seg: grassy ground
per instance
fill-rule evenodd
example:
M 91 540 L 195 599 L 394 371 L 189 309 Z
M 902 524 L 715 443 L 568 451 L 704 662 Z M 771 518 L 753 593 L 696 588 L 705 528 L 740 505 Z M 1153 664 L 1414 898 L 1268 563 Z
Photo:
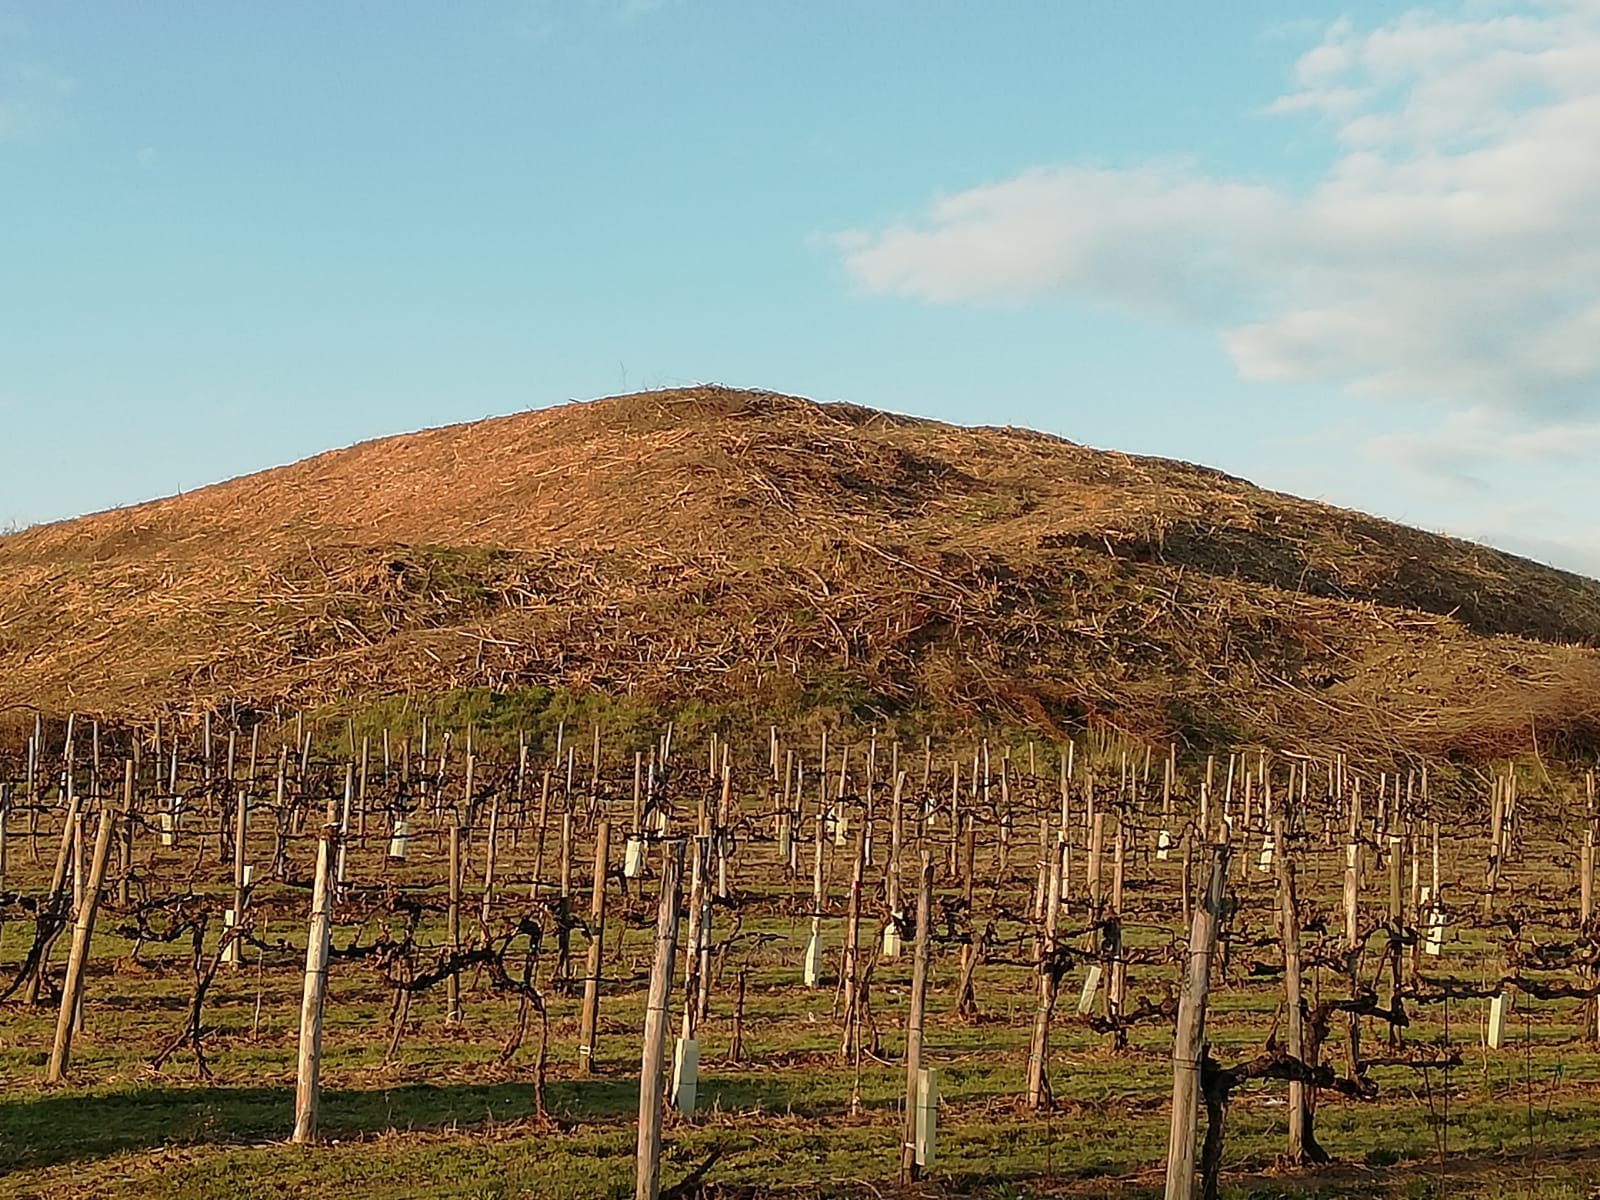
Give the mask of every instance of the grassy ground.
M 617 1197 L 632 1195 L 640 1029 L 654 905 L 654 880 L 619 909 L 627 932 L 609 926 L 598 1074 L 578 1074 L 576 999 L 550 985 L 548 1114 L 534 1111 L 534 1028 L 507 1064 L 498 1062 L 517 1006 L 473 973 L 464 978 L 465 1021 L 446 1023 L 442 987 L 418 995 L 396 1055 L 388 1062 L 390 994 L 369 964 L 336 960 L 330 977 L 321 1116 L 324 1146 L 289 1146 L 306 906 L 304 891 L 272 881 L 257 889 L 258 937 L 285 946 L 220 972 L 205 1009 L 209 1083 L 181 1050 L 158 1072 L 149 1063 L 181 1026 L 191 980 L 188 944 L 145 945 L 134 964 L 113 907 L 94 943 L 83 1034 L 76 1040 L 69 1086 L 42 1084 L 55 1011 L 11 1001 L 0 1009 L 0 1195 L 26 1197 L 276 1198 L 358 1194 L 366 1198 Z M 744 935 L 729 952 L 702 1034 L 700 1110 L 692 1122 L 669 1117 L 664 1182 L 671 1188 L 696 1171 L 708 1194 L 874 1195 L 896 1190 L 908 958 L 877 963 L 870 992 L 881 1052 L 856 1068 L 840 1056 L 834 988 L 805 989 L 799 979 L 810 880 L 785 880 L 770 842 L 748 842 L 734 863 Z M 1578 1001 L 1519 998 L 1502 1051 L 1483 1049 L 1484 1000 L 1414 1007 L 1408 1044 L 1450 1044 L 1465 1056 L 1453 1071 L 1375 1068 L 1379 1099 L 1360 1102 L 1322 1095 L 1317 1132 L 1336 1164 L 1319 1172 L 1278 1172 L 1287 1121 L 1283 1084 L 1258 1082 L 1241 1090 L 1228 1116 L 1227 1194 L 1581 1196 L 1600 1183 L 1600 1051 L 1580 1037 Z M 1023 923 L 1000 916 L 995 960 L 977 972 L 978 1019 L 953 1015 L 959 949 L 936 947 L 924 1058 L 942 1077 L 938 1161 L 920 1193 L 984 1197 L 1159 1194 L 1169 1119 L 1171 1033 L 1165 1022 L 1137 1026 L 1120 1055 L 1073 1014 L 1081 968 L 1068 981 L 1052 1040 L 1053 1112 L 1033 1114 L 1021 1102 L 1035 987 Z M 1279 958 L 1267 940 L 1271 882 L 1244 861 L 1232 873 L 1243 907 L 1233 920 L 1228 968 L 1216 979 L 1209 1035 L 1225 1064 L 1256 1054 L 1278 1019 L 1278 980 L 1250 975 L 1250 964 Z M 1550 940 L 1571 924 L 1567 843 L 1532 839 L 1511 869 L 1507 905 L 1530 913 L 1522 938 Z M 1137 852 L 1128 869 L 1128 941 L 1136 947 L 1170 945 L 1177 922 L 1179 866 Z M 1003 873 L 992 844 L 979 855 L 979 911 L 1028 914 L 1036 851 L 1015 848 Z M 1500 973 L 1502 948 L 1460 911 L 1445 956 L 1424 973 L 1475 982 Z M 194 839 L 173 852 L 140 844 L 141 873 L 222 898 L 229 888 L 213 851 L 194 875 Z M 1335 927 L 1341 847 L 1316 844 L 1303 891 Z M 502 852 L 504 913 L 525 908 L 532 852 L 529 837 Z M 1446 844 L 1447 895 L 1481 877 L 1481 846 L 1465 841 Z M 439 882 L 445 871 L 438 838 L 419 836 L 401 880 Z M 14 835 L 11 880 L 33 891 L 54 855 L 42 838 L 39 863 Z M 351 875 L 358 884 L 393 875 L 378 837 L 352 850 Z M 748 970 L 743 1062 L 727 1063 L 736 971 Z M 1130 997 L 1163 995 L 1176 974 L 1164 961 L 1131 970 Z M 831 851 L 830 953 L 840 946 L 844 850 Z M 0 964 L 9 979 L 31 933 L 14 919 L 0 931 Z M 371 941 L 377 926 L 353 927 L 346 906 L 334 942 Z M 293 844 L 290 874 L 306 874 L 309 845 Z M 1324 970 L 1310 981 L 1332 995 L 1343 986 Z M 430 919 L 422 939 L 441 945 L 442 926 Z M 716 935 L 727 934 L 729 914 L 718 909 Z M 1338 1033 L 1326 1057 L 1344 1061 Z M 1082 920 L 1081 887 L 1068 926 Z M 1368 1022 L 1367 1045 L 1384 1035 Z

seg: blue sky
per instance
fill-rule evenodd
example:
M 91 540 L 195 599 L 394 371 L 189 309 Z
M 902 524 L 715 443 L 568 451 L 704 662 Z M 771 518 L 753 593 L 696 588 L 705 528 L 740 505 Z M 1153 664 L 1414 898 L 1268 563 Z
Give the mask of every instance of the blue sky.
M 1483 540 L 1600 575 L 1600 396 L 1600 2 L 1438 5 L 1022 3 L 775 3 L 615 0 L 499 3 L 54 5 L 0 3 L 0 523 L 27 524 L 171 493 L 367 437 L 634 389 L 719 380 L 969 422 L 1031 424 L 1089 444 L 1204 461 L 1272 487 Z

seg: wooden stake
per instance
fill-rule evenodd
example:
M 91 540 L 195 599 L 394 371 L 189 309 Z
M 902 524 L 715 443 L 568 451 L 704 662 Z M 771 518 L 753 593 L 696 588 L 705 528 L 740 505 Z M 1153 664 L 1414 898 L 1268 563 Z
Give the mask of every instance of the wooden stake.
M 46 1081 L 56 1083 L 63 1081 L 70 1053 L 72 1035 L 78 1012 L 85 969 L 105 872 L 114 820 L 109 812 L 101 813 L 88 883 L 83 896 L 73 934 L 52 1051 Z
M 907 1074 L 905 1117 L 901 1163 L 902 1182 L 914 1182 L 920 1175 L 916 1158 L 916 1116 L 920 1092 L 925 1004 L 930 953 L 933 881 L 933 863 L 930 851 L 924 849 L 921 858 L 921 874 L 918 895 L 913 971 L 908 1011 L 906 1060 Z
M 846 918 L 844 951 L 842 964 L 843 1016 L 843 1034 L 841 1042 L 841 1055 L 848 1060 L 851 1056 L 853 1040 L 859 1018 L 858 1005 L 860 978 L 860 913 L 864 866 L 865 826 L 864 820 L 856 834 Z
M 62 834 L 47 903 L 49 912 L 65 920 L 65 891 L 72 854 L 79 810 L 79 799 L 75 792 L 69 790 Z M 39 950 L 38 959 L 30 976 L 25 994 L 26 1003 L 31 1006 L 38 1002 L 48 965 L 48 960 L 58 934 L 54 931 Z
M 1588 936 L 1593 928 L 1596 825 L 1595 775 L 1592 771 L 1586 775 L 1587 799 L 1579 867 L 1580 883 L 1580 932 Z M 1584 1001 L 1584 1041 L 1592 1042 L 1600 1038 L 1600 1001 L 1592 997 Z M 1592 986 L 1595 978 L 1594 967 L 1585 965 L 1582 972 L 1582 981 L 1587 986 Z
M 1054 960 L 1061 893 L 1062 855 L 1058 852 L 1050 855 L 1050 867 L 1043 920 L 1043 933 L 1039 943 L 1037 968 L 1039 995 L 1029 1056 L 1027 1089 L 1029 1107 L 1036 1110 L 1046 1107 L 1050 1101 L 1047 1068 L 1049 1030 L 1056 1001 L 1058 986 Z
M 1355 831 L 1359 825 L 1359 778 L 1353 798 L 1352 837 L 1347 846 L 1347 861 L 1343 894 L 1345 925 L 1346 972 L 1352 1001 L 1360 996 L 1360 959 L 1362 948 L 1359 907 L 1362 867 L 1360 843 L 1355 838 Z M 1360 1075 L 1360 1049 L 1361 1019 L 1359 1013 L 1352 1011 L 1347 1016 L 1349 1065 L 1352 1079 Z
M 1281 817 L 1274 827 L 1274 850 L 1279 888 L 1280 914 L 1285 965 L 1286 1039 L 1289 1056 L 1306 1062 L 1302 992 L 1300 930 L 1296 889 L 1296 871 L 1285 836 L 1284 824 Z M 1289 1087 L 1288 1157 L 1291 1164 L 1297 1166 L 1305 1163 L 1308 1140 L 1312 1143 L 1310 1127 L 1310 1101 L 1305 1084 L 1291 1080 Z
M 451 956 L 458 956 L 461 950 L 460 917 L 461 852 L 460 841 L 461 828 L 459 818 L 452 816 L 449 832 L 447 935 Z M 447 978 L 447 1022 L 456 1024 L 462 1020 L 459 970 L 452 969 Z
M 1506 790 L 1497 778 L 1493 785 L 1493 799 L 1489 832 L 1490 836 L 1485 877 L 1485 886 L 1482 904 L 1482 916 L 1485 921 L 1492 919 L 1494 904 L 1502 861 L 1504 835 L 1503 828 L 1504 822 Z
M 704 835 L 697 835 L 694 839 L 690 873 L 689 922 L 685 946 L 683 1037 L 692 1040 L 696 1035 L 699 1016 L 698 997 L 701 978 L 701 963 L 700 946 L 704 933 L 703 922 L 707 913 L 706 896 L 706 881 L 709 871 L 710 838 Z
M 573 815 L 569 796 L 565 798 L 568 807 L 562 812 L 559 866 L 559 882 L 556 978 L 564 983 L 570 982 L 571 974 L 570 954 L 572 867 Z
M 125 768 L 123 806 L 121 818 L 122 834 L 120 839 L 118 891 L 118 905 L 126 909 L 131 902 L 131 878 L 134 860 L 134 804 L 138 767 L 138 742 L 136 737 L 133 744 L 134 757 L 129 760 Z M 0 876 L 3 876 L 4 863 L 0 860 Z
M 1229 851 L 1226 826 L 1221 839 L 1213 848 L 1210 878 L 1203 904 L 1195 912 L 1190 936 L 1188 965 L 1180 1000 L 1173 1054 L 1174 1070 L 1173 1102 L 1165 1190 L 1166 1200 L 1192 1200 L 1196 1183 L 1196 1144 L 1201 1064 L 1205 1050 L 1205 1020 L 1209 983 L 1209 972 L 1222 918 Z
M 824 838 L 826 825 L 827 805 L 825 793 L 818 796 L 814 833 L 813 896 L 810 933 L 803 965 L 803 977 L 806 987 L 816 987 L 820 982 L 821 942 L 821 922 L 825 903 L 824 880 Z
M 484 927 L 488 927 L 491 915 L 499 824 L 499 796 L 495 795 L 491 801 L 485 848 L 485 859 L 480 920 Z
M 1122 930 L 1123 898 L 1126 874 L 1126 850 L 1125 827 L 1119 813 L 1116 825 L 1113 854 L 1113 868 L 1109 915 L 1106 921 L 1103 943 L 1110 960 L 1105 1015 L 1114 1020 L 1121 1017 L 1126 1001 L 1127 963 L 1124 955 Z M 1127 1031 L 1118 1023 L 1112 1033 L 1114 1049 L 1121 1051 L 1127 1049 Z
M 638 1127 L 635 1200 L 660 1200 L 660 1162 L 665 1048 L 673 964 L 676 952 L 684 845 L 680 839 L 666 843 L 662 867 L 655 955 L 649 984 L 640 1079 L 640 1111 Z
M 335 835 L 331 819 L 324 827 L 319 839 L 309 928 L 301 1014 L 293 1133 L 291 1140 L 297 1144 L 312 1144 L 317 1138 L 322 1021 L 331 937 L 331 883 L 332 845 Z
M 596 1046 L 607 876 L 611 826 L 609 820 L 602 820 L 597 824 L 590 916 L 590 938 L 585 976 L 580 1025 L 579 1066 L 584 1073 L 592 1073 L 594 1069 L 594 1055 Z
M 234 890 L 233 917 L 235 924 L 242 924 L 247 897 L 246 870 L 246 854 L 248 819 L 248 792 L 242 789 L 237 796 L 236 807 L 233 858 Z M 228 961 L 236 969 L 243 964 L 240 941 L 236 940 L 228 947 L 230 954 Z

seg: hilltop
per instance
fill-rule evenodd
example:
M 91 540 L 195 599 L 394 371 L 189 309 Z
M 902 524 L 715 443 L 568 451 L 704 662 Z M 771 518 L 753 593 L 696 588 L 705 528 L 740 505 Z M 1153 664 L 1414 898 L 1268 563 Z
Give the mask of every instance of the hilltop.
M 234 706 L 317 705 L 404 693 L 545 687 L 742 706 L 751 712 L 1022 721 L 1048 729 L 1102 723 L 1145 736 L 1464 757 L 1593 746 L 1600 718 L 1600 583 L 1490 549 L 1260 489 L 1202 466 L 1095 450 L 1022 428 L 968 428 L 761 392 L 702 387 L 630 395 L 380 439 L 179 496 L 0 537 L 0 704 L 129 718 Z

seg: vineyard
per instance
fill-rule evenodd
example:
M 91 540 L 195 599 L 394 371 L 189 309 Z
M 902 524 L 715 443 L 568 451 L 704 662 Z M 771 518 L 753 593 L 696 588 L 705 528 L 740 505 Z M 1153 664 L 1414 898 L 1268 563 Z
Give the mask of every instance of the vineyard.
M 176 727 L 38 723 L 0 758 L 0 1193 L 22 1196 L 592 1196 L 1214 1194 L 1321 1190 L 1370 1194 L 1581 1194 L 1600 1166 L 1591 1156 L 1599 1085 L 1593 775 L 1554 775 L 1539 761 L 1478 770 L 1259 751 L 1197 756 L 1108 735 L 1055 742 L 727 729 L 686 741 L 670 727 L 607 740 L 598 727 L 510 737 L 419 722 L 380 728 L 289 717 L 233 726 L 210 718 Z

